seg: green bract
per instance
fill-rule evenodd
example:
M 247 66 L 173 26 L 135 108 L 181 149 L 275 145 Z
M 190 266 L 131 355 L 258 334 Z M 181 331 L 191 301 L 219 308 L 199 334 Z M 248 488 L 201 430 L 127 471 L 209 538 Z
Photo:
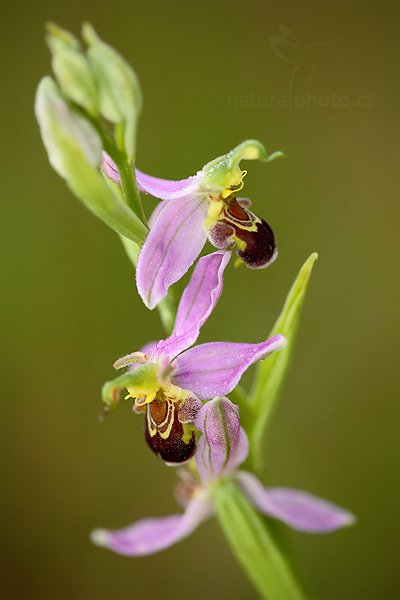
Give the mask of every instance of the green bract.
M 98 93 L 96 83 L 88 61 L 85 55 L 82 51 L 78 40 L 68 32 L 51 23 L 47 25 L 47 34 L 46 39 L 52 54 L 52 66 L 63 94 L 77 104 L 83 108 L 93 117 L 97 116 L 99 112 L 99 106 Z
M 142 101 L 139 83 L 135 73 L 126 61 L 110 46 L 102 41 L 90 24 L 84 24 L 82 35 L 89 47 L 87 52 L 88 58 L 98 86 L 100 111 L 104 118 L 113 123 L 121 126 L 123 130 L 118 142 L 120 150 L 125 150 L 129 161 L 133 160 L 135 152 L 136 138 L 136 121 L 141 109 Z
M 66 181 L 69 187 L 75 194 L 89 209 L 114 230 L 141 245 L 148 231 L 142 223 L 106 182 L 99 171 L 102 153 L 102 146 L 101 139 L 92 125 L 72 109 L 63 97 L 55 82 L 49 77 L 44 77 L 40 83 L 37 90 L 35 105 L 36 116 L 39 123 L 44 144 L 46 148 L 51 165 Z

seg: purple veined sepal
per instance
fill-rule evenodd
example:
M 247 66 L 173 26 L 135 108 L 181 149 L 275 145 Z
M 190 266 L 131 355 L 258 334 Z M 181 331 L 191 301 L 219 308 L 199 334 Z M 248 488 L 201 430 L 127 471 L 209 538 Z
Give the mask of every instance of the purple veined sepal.
M 288 488 L 270 488 L 264 487 L 257 477 L 247 471 L 238 471 L 235 475 L 236 480 L 244 492 L 260 512 L 277 519 L 294 529 L 302 532 L 318 534 L 328 533 L 354 524 L 356 520 L 352 513 L 326 500 L 317 497 L 307 492 Z
M 107 548 L 119 554 L 130 556 L 144 556 L 153 554 L 169 547 L 188 536 L 204 521 L 208 519 L 213 513 L 213 508 L 208 490 L 198 490 L 192 497 L 183 513 L 164 517 L 143 519 L 123 529 L 115 530 L 98 529 L 93 531 L 91 535 L 92 542 L 99 546 Z
M 158 357 L 167 356 L 172 359 L 195 343 L 199 335 L 202 326 L 211 314 L 219 300 L 223 289 L 223 275 L 231 256 L 231 252 L 215 252 L 201 258 L 196 265 L 191 278 L 181 297 L 179 304 L 172 334 L 165 340 L 161 340 L 154 349 L 153 356 Z
M 188 196 L 168 202 L 155 219 L 139 255 L 136 273 L 137 288 L 143 301 L 148 308 L 153 309 L 165 296 L 170 286 L 181 278 L 188 270 L 197 258 L 204 246 L 207 238 L 202 225 L 207 213 L 207 203 L 201 198 L 195 198 Z
M 213 342 L 199 345 L 191 348 L 178 356 L 173 362 L 175 370 L 174 377 L 174 383 L 179 386 L 192 391 L 200 398 L 211 398 L 228 394 L 235 388 L 244 372 L 254 363 L 265 358 L 273 352 L 285 349 L 287 339 L 279 334 L 265 341 L 257 344 L 248 344 L 224 342 Z
M 249 447 L 247 435 L 240 425 L 239 407 L 223 396 L 207 402 L 198 412 L 195 422 L 196 426 L 202 434 L 198 443 L 196 453 L 196 462 L 203 485 L 207 486 L 209 482 L 227 476 L 234 478 L 248 498 L 260 512 L 283 522 L 296 530 L 311 533 L 327 533 L 353 524 L 356 520 L 350 512 L 332 503 L 303 491 L 286 488 L 266 488 L 254 474 L 237 469 L 247 459 Z

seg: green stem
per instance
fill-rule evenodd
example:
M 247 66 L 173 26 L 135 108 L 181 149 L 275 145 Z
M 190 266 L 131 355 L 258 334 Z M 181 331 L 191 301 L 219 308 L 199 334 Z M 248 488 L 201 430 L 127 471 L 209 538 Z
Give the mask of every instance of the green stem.
M 214 499 L 217 518 L 235 556 L 263 598 L 270 600 L 300 600 L 306 597 L 289 564 L 282 553 L 267 526 L 260 517 L 247 498 L 232 480 L 222 481 L 214 490 Z
M 165 331 L 169 336 L 172 332 L 176 315 L 176 307 L 171 288 L 167 295 L 161 301 L 157 306 L 160 316 L 161 321 Z
M 125 201 L 134 213 L 140 216 L 145 224 L 147 224 L 147 222 L 139 192 L 137 188 L 136 179 L 134 175 L 134 171 L 123 152 L 121 152 L 111 140 L 103 134 L 102 136 L 104 148 L 116 165 L 121 179 L 121 185 Z
M 121 179 L 121 185 L 123 193 L 123 197 L 126 203 L 133 212 L 142 219 L 143 223 L 147 226 L 147 219 L 143 207 L 139 191 L 137 187 L 133 166 L 129 163 L 124 150 L 123 139 L 124 124 L 122 123 L 116 125 L 115 129 L 116 143 L 105 133 L 99 122 L 95 119 L 82 107 L 76 106 L 76 108 L 95 128 L 101 138 L 105 152 L 108 154 L 116 165 Z

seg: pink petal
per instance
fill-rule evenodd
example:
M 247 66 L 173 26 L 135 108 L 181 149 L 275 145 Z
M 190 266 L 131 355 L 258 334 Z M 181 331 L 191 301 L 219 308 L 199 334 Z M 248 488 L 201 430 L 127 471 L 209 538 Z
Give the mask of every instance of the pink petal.
M 128 366 L 128 370 L 133 371 L 139 367 L 144 363 L 136 362 L 130 363 L 129 359 L 130 355 L 126 355 L 118 360 L 114 364 L 114 368 L 123 368 L 124 366 Z M 146 355 L 150 358 L 153 351 L 157 344 L 156 340 L 147 343 L 142 347 L 140 349 L 138 353 L 134 352 L 132 355 L 138 354 L 142 354 L 142 353 Z M 126 360 L 126 365 L 123 364 L 125 358 Z
M 194 194 L 198 191 L 200 182 L 203 177 L 201 172 L 186 179 L 180 180 L 168 180 L 148 175 L 136 169 L 136 178 L 138 186 L 140 190 L 162 200 L 172 200 Z
M 157 518 L 152 518 L 141 520 L 126 528 L 117 530 L 111 530 L 97 529 L 92 532 L 91 539 L 96 545 L 107 548 L 119 554 L 130 556 L 146 556 L 167 548 L 188 536 L 204 521 L 212 514 L 212 507 L 206 491 L 202 491 L 195 494 L 188 504 L 183 514 Z
M 169 201 L 160 201 L 156 206 L 150 216 L 148 220 L 148 225 L 150 229 L 153 227 L 156 220 L 160 214 L 163 209 L 167 206 L 168 202 Z
M 225 467 L 225 473 L 231 473 L 246 460 L 248 455 L 249 449 L 249 443 L 247 435 L 244 429 L 241 427 L 239 432 L 239 436 L 237 444 L 231 452 L 227 463 Z
M 168 180 L 148 175 L 135 168 L 136 179 L 139 190 L 152 195 L 163 200 L 171 200 L 183 197 L 197 192 L 199 188 L 199 184 L 205 175 L 201 172 L 182 180 Z M 110 179 L 116 183 L 121 183 L 119 172 L 116 165 L 109 155 L 103 151 L 103 159 L 101 169 Z
M 109 155 L 103 151 L 102 154 L 102 160 L 101 169 L 105 175 L 115 183 L 119 183 L 121 182 L 119 173 L 116 165 Z
M 206 235 L 202 226 L 208 207 L 207 200 L 190 197 L 184 197 L 168 203 L 156 219 L 139 255 L 136 276 L 138 290 L 146 306 L 151 309 L 155 307 L 166 294 L 169 287 L 183 276 L 193 263 L 201 251 L 206 241 Z
M 286 341 L 283 336 L 277 335 L 260 344 L 248 344 L 221 342 L 208 343 L 194 347 L 184 352 L 174 360 L 175 373 L 172 378 L 173 383 L 185 389 L 189 389 L 201 399 L 207 399 L 228 394 L 232 391 L 239 381 L 242 375 L 250 365 L 265 358 L 274 351 L 279 350 L 285 347 Z
M 249 498 L 260 511 L 285 523 L 296 530 L 311 533 L 327 533 L 346 526 L 352 525 L 355 521 L 355 517 L 349 512 L 329 502 L 302 491 L 284 488 L 265 488 L 255 476 L 246 472 L 239 472 L 236 477 L 240 485 Z
M 199 335 L 202 326 L 208 318 L 216 305 L 221 295 L 223 287 L 223 274 L 230 257 L 230 253 L 216 252 L 200 259 L 195 268 L 189 283 L 182 295 L 178 309 L 173 333 L 168 339 L 159 343 L 154 354 L 158 353 L 172 358 L 195 343 Z

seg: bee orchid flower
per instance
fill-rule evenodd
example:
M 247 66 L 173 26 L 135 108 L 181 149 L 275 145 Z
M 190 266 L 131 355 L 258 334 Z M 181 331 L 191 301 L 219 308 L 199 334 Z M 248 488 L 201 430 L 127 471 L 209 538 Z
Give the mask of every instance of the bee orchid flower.
M 198 337 L 202 326 L 212 312 L 222 292 L 224 270 L 230 258 L 230 252 L 216 252 L 199 259 L 190 281 L 181 298 L 173 331 L 169 338 L 148 345 L 139 352 L 135 352 L 118 359 L 114 365 L 116 369 L 128 367 L 128 371 L 103 387 L 103 399 L 110 408 L 117 402 L 122 389 L 128 389 L 128 397 L 135 400 L 135 412 L 145 412 L 145 435 L 150 448 L 167 463 L 174 464 L 185 462 L 193 455 L 195 448 L 195 435 L 192 424 L 203 400 L 230 393 L 238 383 L 242 375 L 251 364 L 263 359 L 274 351 L 282 349 L 287 341 L 280 334 L 258 344 L 218 342 L 207 343 L 192 347 Z
M 175 495 L 182 508 L 176 514 L 141 520 L 121 530 L 96 529 L 92 534 L 93 543 L 126 556 L 145 556 L 166 549 L 193 532 L 205 519 L 215 515 L 235 556 L 264 599 L 306 598 L 304 590 L 267 522 L 256 511 L 305 533 L 327 533 L 354 523 L 352 513 L 300 490 L 266 487 L 250 470 L 260 461 L 265 430 L 289 364 L 287 351 L 270 358 L 267 363 L 259 365 L 249 394 L 237 386 L 248 367 L 288 345 L 292 348 L 311 271 L 318 254 L 313 253 L 300 270 L 269 339 L 256 343 L 213 342 L 196 345 L 201 329 L 218 302 L 222 292 L 224 272 L 233 252 L 249 269 L 261 269 L 271 264 L 277 256 L 275 235 L 267 222 L 252 212 L 250 200 L 240 196 L 247 172 L 241 169 L 242 160 L 272 161 L 283 153 L 268 154 L 260 142 L 250 139 L 211 161 L 189 178 L 173 181 L 149 175 L 133 167 L 136 162 L 136 132 L 142 104 L 140 87 L 136 74 L 129 64 L 86 23 L 81 30 L 85 48 L 76 37 L 52 23 L 46 28 L 55 79 L 44 76 L 37 89 L 35 110 L 50 163 L 75 195 L 95 215 L 119 235 L 135 268 L 137 289 L 146 307 L 152 310 L 165 298 L 158 308 L 169 337 L 149 344 L 117 360 L 114 365 L 120 375 L 102 387 L 105 414 L 115 408 L 123 395 L 133 402 L 133 410 L 144 417 L 144 436 L 151 450 L 168 465 L 176 466 L 179 479 Z M 173 328 L 174 305 L 167 296 L 169 288 L 183 277 L 193 267 L 193 273 L 179 303 Z M 160 200 L 148 221 L 138 191 Z M 208 239 L 216 251 L 198 260 Z M 243 415 L 242 427 L 237 406 L 226 397 L 232 392 L 231 399 L 239 399 Z M 179 565 L 173 574 L 179 577 Z
M 268 156 L 263 145 L 254 140 L 247 140 L 228 153 L 208 163 L 195 175 L 183 180 L 172 181 L 149 176 L 136 169 L 137 184 L 140 190 L 162 200 L 153 213 L 149 221 L 150 231 L 140 253 L 136 273 L 138 291 L 146 306 L 152 310 L 166 294 L 169 287 L 184 275 L 199 255 L 208 238 L 213 246 L 221 250 L 235 249 L 238 256 L 249 268 L 258 269 L 268 266 L 278 256 L 273 232 L 268 224 L 249 210 L 250 203 L 248 199 L 238 198 L 237 193 L 243 188 L 243 180 L 247 172 L 240 169 L 240 161 L 257 159 L 268 162 L 281 155 L 280 151 Z M 102 170 L 105 174 L 116 183 L 120 182 L 118 170 L 108 155 L 104 154 Z
M 217 397 L 203 405 L 196 417 L 195 424 L 202 434 L 197 447 L 195 458 L 195 471 L 189 472 L 185 468 L 184 483 L 179 486 L 181 502 L 186 505 L 183 513 L 159 518 L 152 518 L 141 520 L 123 529 L 113 530 L 98 529 L 92 532 L 92 541 L 99 546 L 105 547 L 119 554 L 131 556 L 142 556 L 152 554 L 169 547 L 192 533 L 199 525 L 214 513 L 213 495 L 217 486 L 222 484 L 227 478 L 234 482 L 261 513 L 281 521 L 295 530 L 313 534 L 328 533 L 354 523 L 354 516 L 349 512 L 329 502 L 302 491 L 286 488 L 266 488 L 255 475 L 237 468 L 247 459 L 248 445 L 246 433 L 240 425 L 238 406 L 233 404 L 226 397 Z

